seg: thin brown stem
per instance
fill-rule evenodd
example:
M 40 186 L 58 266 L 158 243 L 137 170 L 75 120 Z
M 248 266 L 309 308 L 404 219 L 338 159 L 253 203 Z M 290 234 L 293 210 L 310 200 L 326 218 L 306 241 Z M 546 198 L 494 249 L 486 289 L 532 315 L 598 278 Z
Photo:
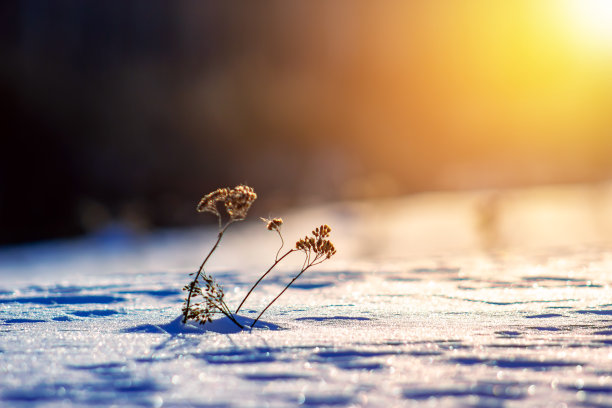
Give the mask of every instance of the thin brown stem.
M 229 314 L 230 315 L 226 315 L 229 319 L 241 329 L 244 329 L 245 327 L 237 321 L 233 315 Z
M 220 303 L 222 307 L 222 312 L 227 315 L 230 319 L 235 320 L 229 308 L 223 299 L 220 299 Z
M 193 292 L 200 275 L 206 263 L 212 254 L 218 246 L 222 238 L 224 233 L 234 220 L 230 220 L 224 227 L 220 229 L 217 239 L 214 245 L 205 258 L 199 268 L 192 282 L 187 296 L 186 303 L 183 320 L 183 324 L 187 322 L 191 298 L 193 296 Z
M 320 264 L 324 262 L 328 259 L 326 256 L 321 255 L 317 255 L 313 261 L 310 265 L 311 266 L 315 266 Z
M 301 269 L 303 270 L 307 266 L 309 258 L 309 252 L 306 252 L 305 258 Z
M 276 231 L 278 234 L 281 240 L 281 245 L 278 250 L 275 257 L 275 260 L 278 260 L 279 253 L 280 253 L 284 245 L 284 240 L 281 233 L 279 229 L 276 229 Z
M 231 312 L 225 310 L 217 306 L 219 311 L 227 317 L 240 328 L 244 330 L 244 326 L 238 322 L 235 318 L 231 313 Z
M 235 312 L 237 314 L 247 299 L 255 288 L 265 277 L 271 270 L 287 256 L 292 253 L 296 251 L 296 249 L 291 249 L 279 258 L 275 260 L 275 261 L 269 268 L 257 281 L 250 289 L 239 305 Z
M 254 321 L 251 326 L 252 329 L 254 326 L 267 309 L 289 288 L 293 283 L 296 280 L 309 268 L 313 265 L 309 264 L 299 272 L 275 298 L 267 305 L 257 317 Z

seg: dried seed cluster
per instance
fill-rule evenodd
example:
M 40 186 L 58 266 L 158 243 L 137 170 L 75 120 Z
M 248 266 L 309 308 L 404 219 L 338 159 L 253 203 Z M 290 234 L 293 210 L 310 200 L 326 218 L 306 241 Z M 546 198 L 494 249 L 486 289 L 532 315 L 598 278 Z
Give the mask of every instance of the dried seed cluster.
M 282 218 L 277 218 L 271 219 L 261 218 L 266 224 L 266 228 L 271 231 L 276 231 L 280 232 L 280 227 L 282 226 L 283 222 Z
M 229 191 L 225 204 L 226 210 L 232 219 L 241 220 L 245 218 L 253 202 L 257 199 L 257 195 L 251 187 L 243 185 L 240 185 Z
M 217 202 L 224 202 L 228 196 L 229 192 L 229 188 L 220 188 L 204 196 L 200 201 L 197 207 L 197 212 L 210 212 L 219 216 L 220 216 L 217 206 Z
M 202 302 L 193 303 L 187 310 L 183 307 L 183 313 L 187 312 L 187 318 L 197 321 L 201 324 L 208 322 L 212 322 L 212 316 L 215 314 L 225 313 L 224 308 L 228 307 L 225 305 L 223 289 L 210 275 L 202 274 L 201 279 L 205 285 L 203 290 L 199 281 L 193 281 L 190 285 L 186 285 L 183 289 L 187 291 L 191 291 L 194 295 L 199 295 L 203 297 Z
M 312 237 L 305 237 L 297 241 L 295 248 L 306 252 L 313 252 L 318 257 L 325 257 L 327 260 L 337 252 L 333 244 L 328 238 L 332 229 L 327 224 L 324 224 L 312 231 Z
M 226 188 L 220 188 L 202 197 L 197 207 L 197 212 L 209 212 L 221 217 L 218 208 L 218 202 L 224 203 L 226 211 L 232 220 L 241 220 L 245 218 L 253 202 L 257 199 L 257 195 L 251 187 L 243 185 L 239 185 L 232 189 Z

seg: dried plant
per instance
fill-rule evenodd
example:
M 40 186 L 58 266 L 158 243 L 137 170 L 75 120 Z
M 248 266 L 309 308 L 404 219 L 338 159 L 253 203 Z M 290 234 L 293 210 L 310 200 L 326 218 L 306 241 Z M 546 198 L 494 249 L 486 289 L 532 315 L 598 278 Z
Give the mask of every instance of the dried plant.
M 296 249 L 292 249 L 286 252 L 286 253 L 279 257 L 280 252 L 284 246 L 284 242 L 280 228 L 284 221 L 280 218 L 269 219 L 261 218 L 266 224 L 266 227 L 269 231 L 273 231 L 277 232 L 281 240 L 281 245 L 278 250 L 276 254 L 274 263 L 265 271 L 247 293 L 237 308 L 235 312 L 237 314 L 247 299 L 258 284 L 286 257 L 293 252 L 297 251 Z
M 262 315 L 306 270 L 327 260 L 336 253 L 336 249 L 329 239 L 331 228 L 327 225 L 322 225 L 311 232 L 313 236 L 307 236 L 297 241 L 294 247 L 281 254 L 284 242 L 281 230 L 284 221 L 280 218 L 266 219 L 262 218 L 268 230 L 276 232 L 281 240 L 281 244 L 276 254 L 274 262 L 260 277 L 247 293 L 233 314 L 224 300 L 224 293 L 222 287 L 210 276 L 204 272 L 204 266 L 218 246 L 226 230 L 233 222 L 244 220 L 250 208 L 257 196 L 252 188 L 244 185 L 239 185 L 232 189 L 226 188 L 220 188 L 204 196 L 200 201 L 197 207 L 198 212 L 209 212 L 215 214 L 219 221 L 219 233 L 216 241 L 197 271 L 192 282 L 183 288 L 187 293 L 183 310 L 183 323 L 190 319 L 197 320 L 201 325 L 211 321 L 214 314 L 223 314 L 239 327 L 244 328 L 235 317 L 247 299 L 255 288 L 281 261 L 294 252 L 303 252 L 305 258 L 300 271 L 272 301 L 268 304 L 251 324 L 252 329 Z M 219 208 L 224 208 L 229 218 L 224 225 L 222 212 Z M 196 297 L 203 297 L 200 302 L 191 302 Z
M 224 295 L 223 288 L 209 275 L 203 273 L 199 276 L 205 285 L 203 291 L 198 281 L 194 280 L 188 285 L 183 288 L 194 296 L 201 295 L 204 301 L 193 303 L 186 310 L 186 315 L 183 320 L 192 319 L 198 321 L 202 324 L 208 322 L 212 322 L 212 316 L 215 314 L 222 314 L 226 316 L 233 322 L 241 328 L 244 328 L 233 316 L 224 300 Z
M 246 217 L 247 213 L 253 202 L 257 199 L 257 195 L 251 187 L 243 185 L 239 185 L 232 189 L 226 188 L 221 188 L 204 196 L 200 201 L 197 207 L 197 212 L 209 212 L 217 215 L 219 223 L 219 230 L 217 240 L 201 264 L 191 283 L 183 288 L 188 292 L 183 309 L 183 324 L 190 318 L 200 321 L 202 324 L 209 320 L 208 313 L 193 313 L 200 309 L 192 307 L 191 300 L 194 295 L 208 293 L 212 293 L 207 290 L 203 293 L 200 286 L 200 278 L 209 285 L 206 281 L 207 276 L 202 274 L 205 265 L 212 254 L 218 246 L 225 232 L 230 225 L 237 221 L 241 221 Z M 223 218 L 219 209 L 219 203 L 223 203 L 229 218 L 223 226 Z M 216 283 L 213 287 L 218 287 L 220 291 L 214 291 L 214 295 L 217 296 L 217 292 L 221 294 L 220 300 L 223 300 L 223 291 Z M 233 317 L 226 306 L 228 315 Z M 216 308 L 215 310 L 222 310 L 224 308 Z M 222 301 L 221 306 L 226 305 Z
M 294 248 L 288 251 L 283 257 L 294 251 L 303 251 L 305 255 L 305 259 L 300 271 L 285 287 L 260 313 L 251 325 L 251 329 L 255 325 L 262 315 L 305 271 L 311 267 L 319 264 L 330 258 L 337 252 L 332 242 L 328 238 L 332 228 L 325 224 L 312 231 L 312 237 L 306 237 L 297 241 Z M 268 270 L 257 283 L 270 271 Z M 278 261 L 272 266 L 274 267 Z

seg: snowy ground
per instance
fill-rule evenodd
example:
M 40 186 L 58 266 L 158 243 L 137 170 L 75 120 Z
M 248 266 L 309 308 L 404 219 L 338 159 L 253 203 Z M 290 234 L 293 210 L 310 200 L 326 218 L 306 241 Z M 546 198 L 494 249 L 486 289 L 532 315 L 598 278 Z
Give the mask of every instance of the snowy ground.
M 265 324 L 250 332 L 237 332 L 223 321 L 201 327 L 184 327 L 171 323 L 179 316 L 183 295 L 180 290 L 215 238 L 215 230 L 171 231 L 143 238 L 114 231 L 78 241 L 40 244 L 0 250 L 0 407 L 123 406 L 166 407 L 423 406 L 576 406 L 595 407 L 612 406 L 612 251 L 608 245 L 612 221 L 612 190 L 607 186 L 525 190 L 501 193 L 431 194 L 378 202 L 340 204 L 284 214 L 284 237 L 290 243 L 323 222 L 333 226 L 332 239 L 340 252 L 335 258 L 304 275 L 263 317 Z M 250 286 L 273 259 L 278 238 L 253 220 L 230 229 L 207 269 L 224 287 L 234 308 Z M 284 265 L 253 294 L 240 315 L 251 318 L 289 281 L 300 261 L 298 254 L 292 263 Z

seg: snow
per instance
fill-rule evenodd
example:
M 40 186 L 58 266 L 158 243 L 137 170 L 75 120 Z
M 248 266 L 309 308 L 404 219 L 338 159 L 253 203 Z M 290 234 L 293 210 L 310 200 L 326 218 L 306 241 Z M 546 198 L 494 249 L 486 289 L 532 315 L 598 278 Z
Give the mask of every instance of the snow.
M 338 255 L 304 274 L 264 315 L 254 329 L 241 331 L 226 318 L 204 325 L 180 322 L 183 287 L 216 237 L 213 229 L 164 231 L 148 236 L 123 234 L 5 248 L 0 251 L 0 407 L 134 406 L 139 407 L 244 407 L 543 406 L 612 406 L 612 252 L 610 248 L 610 187 L 603 185 L 592 187 L 571 186 L 502 192 L 440 193 L 369 202 L 346 203 L 296 210 L 284 216 L 284 240 L 291 242 L 322 223 L 330 224 Z M 251 285 L 273 260 L 279 238 L 255 221 L 232 226 L 210 261 L 208 271 L 224 286 L 229 305 L 235 308 Z M 260 283 L 240 312 L 239 321 L 248 324 L 294 275 L 302 260 L 297 255 Z

